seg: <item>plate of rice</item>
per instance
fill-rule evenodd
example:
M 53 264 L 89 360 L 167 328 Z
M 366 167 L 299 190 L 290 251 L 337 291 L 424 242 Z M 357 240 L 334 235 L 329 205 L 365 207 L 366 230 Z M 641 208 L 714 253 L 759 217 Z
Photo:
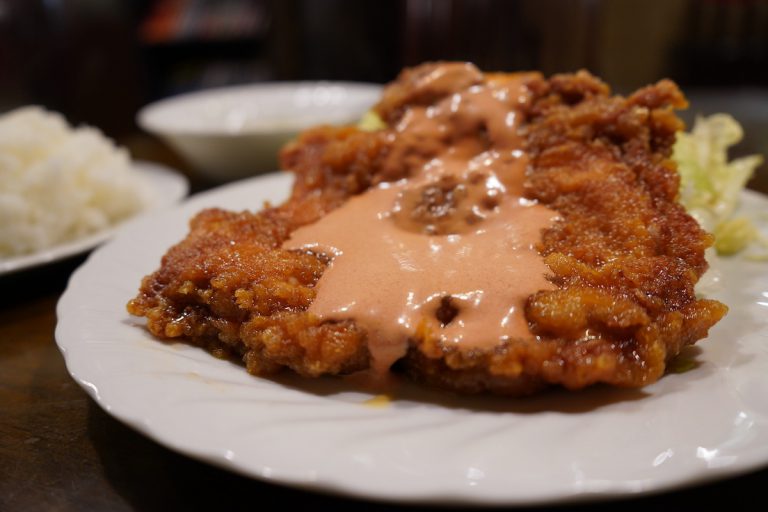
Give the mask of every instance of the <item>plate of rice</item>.
M 155 163 L 132 161 L 127 151 L 119 147 L 95 128 L 86 126 L 71 127 L 62 116 L 35 106 L 28 106 L 0 115 L 0 276 L 60 260 L 89 250 L 109 239 L 125 221 L 174 204 L 188 193 L 187 179 L 171 169 Z

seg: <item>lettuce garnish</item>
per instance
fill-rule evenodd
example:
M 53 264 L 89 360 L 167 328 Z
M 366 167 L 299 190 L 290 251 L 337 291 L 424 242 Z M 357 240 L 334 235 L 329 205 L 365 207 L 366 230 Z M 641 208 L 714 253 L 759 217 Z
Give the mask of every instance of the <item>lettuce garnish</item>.
M 360 130 L 367 131 L 377 131 L 386 128 L 387 126 L 380 116 L 373 110 L 368 110 L 363 116 L 360 120 L 357 125 Z
M 743 137 L 743 130 L 734 118 L 726 114 L 716 114 L 711 116 L 697 118 L 691 133 L 679 132 L 674 146 L 673 157 L 677 164 L 681 179 L 680 201 L 703 228 L 713 233 L 718 254 L 727 255 L 738 253 L 756 242 L 768 248 L 768 241 L 760 233 L 750 219 L 744 216 L 734 216 L 738 206 L 741 192 L 763 159 L 757 154 L 728 161 L 728 148 L 738 143 Z

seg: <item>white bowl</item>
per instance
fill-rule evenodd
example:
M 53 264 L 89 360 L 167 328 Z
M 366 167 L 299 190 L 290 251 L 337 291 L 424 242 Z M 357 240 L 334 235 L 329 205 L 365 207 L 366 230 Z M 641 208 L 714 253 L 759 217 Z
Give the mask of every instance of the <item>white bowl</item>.
M 165 99 L 144 107 L 137 115 L 138 124 L 145 130 L 161 137 L 205 177 L 220 182 L 241 178 L 277 169 L 277 154 L 280 148 L 302 130 L 318 124 L 354 124 L 379 98 L 383 87 L 373 84 L 342 82 L 269 82 L 258 84 L 211 89 Z

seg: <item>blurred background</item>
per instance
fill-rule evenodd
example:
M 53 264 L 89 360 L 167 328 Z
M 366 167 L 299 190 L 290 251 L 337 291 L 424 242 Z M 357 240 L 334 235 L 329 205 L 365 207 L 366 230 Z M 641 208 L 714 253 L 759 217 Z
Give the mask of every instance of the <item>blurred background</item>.
M 696 114 L 728 110 L 746 127 L 747 139 L 738 147 L 738 153 L 768 152 L 768 0 L 174 0 L 0 0 L 0 112 L 31 102 L 63 113 L 71 122 L 93 124 L 141 154 L 143 138 L 133 119 L 140 106 L 164 97 L 202 88 L 276 80 L 327 79 L 384 83 L 394 78 L 401 67 L 435 59 L 471 60 L 484 70 L 537 69 L 549 74 L 587 68 L 611 84 L 616 92 L 625 92 L 667 76 L 678 82 L 691 99 L 692 109 L 685 115 L 689 121 Z

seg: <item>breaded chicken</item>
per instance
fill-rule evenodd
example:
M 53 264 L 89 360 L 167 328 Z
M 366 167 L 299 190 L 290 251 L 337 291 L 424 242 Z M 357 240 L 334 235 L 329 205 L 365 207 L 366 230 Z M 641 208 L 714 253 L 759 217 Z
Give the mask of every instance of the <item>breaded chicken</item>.
M 542 285 L 525 296 L 519 309 L 527 329 L 465 348 L 440 334 L 447 325 L 459 326 L 465 314 L 456 295 L 436 296 L 435 307 L 418 310 L 426 317 L 401 333 L 403 349 L 386 361 L 416 380 L 462 392 L 493 392 L 521 396 L 554 384 L 574 390 L 598 383 L 627 387 L 645 386 L 663 376 L 667 362 L 685 346 L 699 341 L 726 312 L 724 304 L 695 297 L 694 286 L 707 267 L 703 252 L 713 241 L 676 201 L 680 181 L 670 156 L 676 133 L 683 126 L 672 110 L 687 105 L 676 85 L 664 80 L 626 97 L 612 96 L 607 85 L 585 72 L 544 78 L 537 74 L 484 74 L 469 64 L 434 63 L 407 70 L 387 88 L 375 110 L 388 127 L 371 133 L 352 128 L 319 127 L 305 132 L 281 151 L 281 162 L 296 178 L 291 198 L 283 204 L 254 213 L 205 210 L 192 219 L 188 236 L 166 253 L 158 270 L 144 279 L 138 295 L 128 305 L 129 313 L 147 318 L 147 328 L 160 339 L 181 338 L 242 359 L 251 374 L 268 375 L 287 368 L 307 377 L 347 374 L 376 367 L 379 338 L 395 335 L 364 318 L 320 314 L 314 309 L 339 252 L 290 247 L 291 236 L 358 205 L 373 193 L 403 186 L 402 201 L 410 200 L 405 222 L 398 206 L 391 217 L 400 228 L 441 240 L 490 223 L 512 185 L 504 184 L 473 201 L 478 165 L 491 178 L 499 155 L 506 151 L 525 158 L 520 201 L 557 214 L 538 234 L 534 250 L 543 262 Z M 512 104 L 508 128 L 493 125 L 475 111 L 495 100 Z M 431 174 L 441 161 L 469 161 L 459 174 Z M 448 119 L 433 132 L 419 131 L 412 119 L 419 114 L 425 122 Z M 503 95 L 522 90 L 513 102 Z M 392 275 L 392 281 L 408 283 L 404 276 Z M 409 182 L 420 184 L 409 193 Z

